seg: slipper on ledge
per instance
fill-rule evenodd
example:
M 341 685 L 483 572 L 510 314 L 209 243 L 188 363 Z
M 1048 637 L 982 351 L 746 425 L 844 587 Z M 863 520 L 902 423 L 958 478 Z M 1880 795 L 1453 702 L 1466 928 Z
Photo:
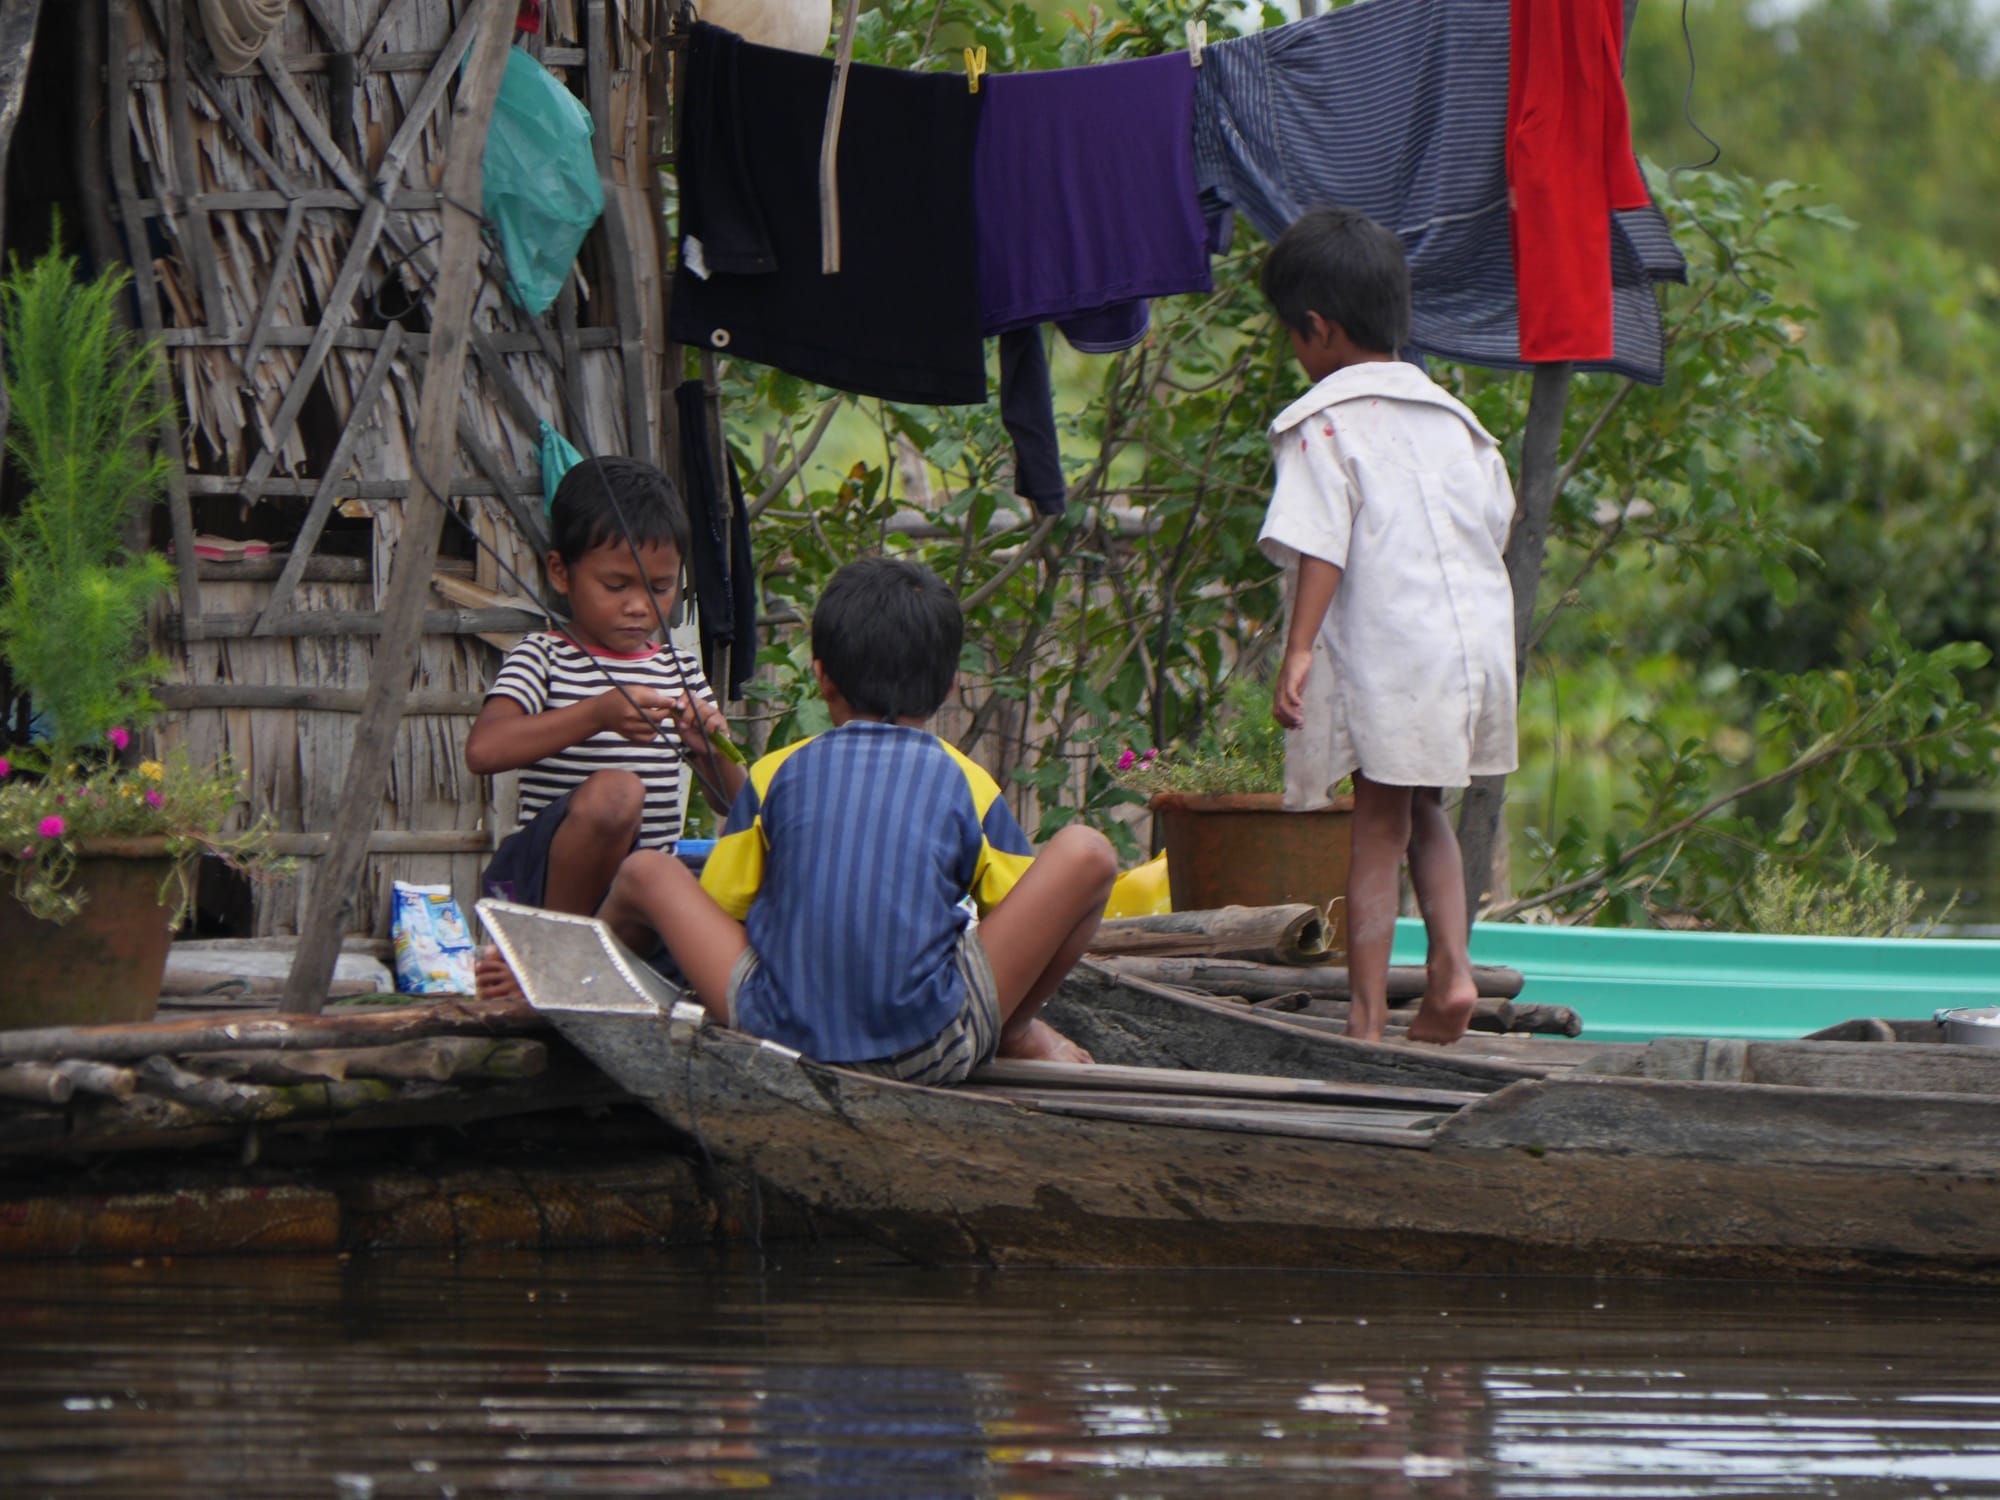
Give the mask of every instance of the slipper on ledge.
M 229 562 L 268 557 L 272 547 L 267 541 L 235 539 L 204 533 L 195 537 L 195 552 L 199 560 Z

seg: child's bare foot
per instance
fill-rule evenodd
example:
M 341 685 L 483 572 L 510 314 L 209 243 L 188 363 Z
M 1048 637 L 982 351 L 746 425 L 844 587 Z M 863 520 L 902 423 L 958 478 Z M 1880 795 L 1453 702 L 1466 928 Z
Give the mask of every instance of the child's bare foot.
M 525 999 L 518 980 L 494 946 L 488 945 L 478 949 L 474 963 L 475 991 L 478 999 L 496 1001 Z
M 1072 1041 L 1041 1020 L 1033 1019 L 1016 1035 L 1003 1037 L 997 1053 L 1002 1057 L 1086 1064 L 1094 1062 L 1088 1051 Z
M 1430 984 L 1404 1039 L 1411 1042 L 1449 1045 L 1459 1040 L 1468 1030 L 1478 996 L 1476 984 L 1469 974 L 1458 980 L 1443 984 Z

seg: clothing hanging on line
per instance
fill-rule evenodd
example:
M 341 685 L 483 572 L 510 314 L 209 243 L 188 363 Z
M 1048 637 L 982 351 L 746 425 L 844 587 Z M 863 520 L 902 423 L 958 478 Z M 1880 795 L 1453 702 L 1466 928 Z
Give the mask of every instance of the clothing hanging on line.
M 703 384 L 693 379 L 677 386 L 675 392 L 691 531 L 688 577 L 698 616 L 701 662 L 706 679 L 719 688 L 726 684 L 726 698 L 738 701 L 756 665 L 758 596 L 751 548 L 748 510 L 738 475 L 727 454 L 714 453 Z M 727 478 L 731 509 L 727 525 L 717 511 L 718 481 Z
M 833 67 L 830 59 L 753 45 L 719 28 L 697 22 L 688 40 L 681 159 L 681 257 L 674 279 L 669 331 L 672 340 L 765 364 L 836 389 L 918 404 L 976 404 L 987 397 L 984 345 L 981 337 L 970 165 L 980 102 L 959 76 L 855 65 L 850 73 L 837 159 L 842 211 L 842 271 L 821 274 L 818 160 Z
M 972 169 L 978 239 L 981 325 L 986 333 L 1000 335 L 1000 413 L 1015 446 L 1015 489 L 1044 514 L 1061 514 L 1065 497 L 1049 370 L 1039 325 L 1053 321 L 1073 347 L 1088 353 L 1114 353 L 1139 343 L 1148 331 L 1150 297 L 1212 289 L 1207 227 L 1197 199 L 1192 162 L 1193 69 L 1184 53 L 1070 69 L 987 76 Z
M 1149 297 L 1212 289 L 1206 227 L 1196 193 L 1192 155 L 1193 69 L 1184 53 L 1051 71 L 987 75 L 973 164 L 982 328 L 987 333 L 1099 314 Z M 1101 320 L 1082 334 L 1088 343 L 1107 343 Z
M 1624 0 L 1511 0 L 1512 37 L 1506 162 L 1512 202 L 1512 237 L 1520 306 L 1520 356 L 1527 361 L 1603 361 L 1614 354 L 1610 244 L 1610 211 L 1650 208 L 1651 200 L 1633 151 L 1622 73 Z
M 1335 203 L 1360 209 L 1400 234 L 1409 260 L 1413 295 L 1411 351 L 1496 368 L 1523 368 L 1506 171 L 1511 40 L 1510 9 L 1491 0 L 1371 0 L 1365 4 L 1205 47 L 1197 78 L 1193 146 L 1204 208 L 1236 207 L 1262 234 L 1273 238 L 1310 206 Z M 1685 279 L 1685 267 L 1662 217 L 1648 205 L 1609 215 L 1612 342 L 1609 357 L 1579 363 L 1657 384 L 1664 374 L 1664 338 L 1654 282 Z

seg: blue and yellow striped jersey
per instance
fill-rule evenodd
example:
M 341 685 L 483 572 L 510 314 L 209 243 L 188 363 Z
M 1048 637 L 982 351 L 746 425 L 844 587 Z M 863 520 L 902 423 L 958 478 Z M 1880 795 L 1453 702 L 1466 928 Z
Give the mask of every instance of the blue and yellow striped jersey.
M 959 904 L 968 894 L 982 914 L 1001 901 L 1031 861 L 1034 852 L 988 772 L 926 730 L 858 719 L 760 758 L 752 768 L 702 874 L 702 884 L 745 928 L 761 963 L 738 996 L 738 1022 L 744 1029 L 830 1063 L 891 1057 L 936 1036 L 964 1003 L 954 954 L 968 916 Z

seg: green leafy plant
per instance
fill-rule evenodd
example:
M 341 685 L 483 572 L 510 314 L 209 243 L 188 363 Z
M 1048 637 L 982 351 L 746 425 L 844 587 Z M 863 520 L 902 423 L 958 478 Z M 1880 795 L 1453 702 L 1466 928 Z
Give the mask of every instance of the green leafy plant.
M 1777 860 L 1767 860 L 1753 873 L 1745 900 L 1745 924 L 1751 931 L 1809 936 L 1884 937 L 1922 937 L 1934 930 L 1943 915 L 1920 921 L 1926 892 L 1893 872 L 1867 852 L 1848 846 L 1846 868 L 1828 881 L 1810 879 L 1802 870 Z M 1947 916 L 1955 900 L 1944 908 Z
M 158 349 L 132 341 L 116 315 L 126 278 L 122 271 L 80 283 L 73 260 L 52 252 L 25 268 L 18 263 L 0 285 L 10 417 L 7 447 L 27 489 L 17 513 L 0 521 L 0 555 L 7 573 L 0 599 L 0 646 L 15 684 L 29 699 L 35 739 L 0 758 L 0 858 L 11 863 L 15 894 L 34 915 L 58 922 L 75 914 L 82 899 L 70 886 L 78 858 L 94 839 L 155 838 L 177 859 L 165 901 L 186 908 L 194 855 L 210 849 L 240 862 L 260 855 L 263 828 L 224 835 L 224 822 L 240 797 L 239 779 L 230 764 L 195 768 L 182 756 L 122 768 L 117 757 L 132 748 L 133 731 L 159 709 L 151 689 L 165 663 L 141 651 L 147 608 L 171 582 L 165 558 L 129 549 L 126 528 L 162 493 L 168 462 L 152 445 L 164 414 L 154 393 Z
M 1279 793 L 1284 789 L 1285 732 L 1272 716 L 1268 687 L 1249 678 L 1232 679 L 1205 727 L 1187 752 L 1123 749 L 1111 762 L 1118 785 L 1145 796 L 1157 793 L 1209 794 L 1232 793 Z

